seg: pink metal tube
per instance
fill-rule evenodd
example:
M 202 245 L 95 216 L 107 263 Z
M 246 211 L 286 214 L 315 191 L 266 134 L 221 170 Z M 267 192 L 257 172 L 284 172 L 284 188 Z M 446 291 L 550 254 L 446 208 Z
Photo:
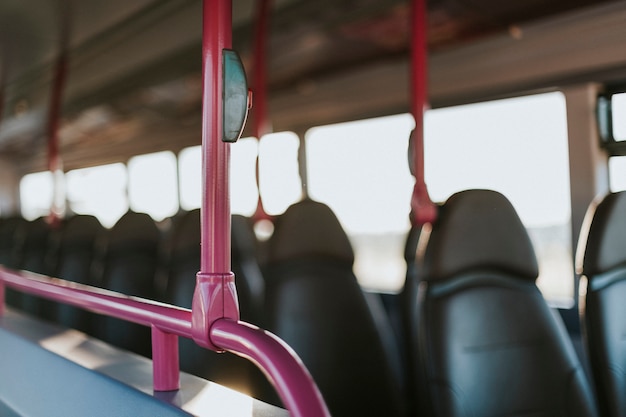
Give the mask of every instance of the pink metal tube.
M 151 327 L 152 331 L 153 377 L 155 391 L 171 391 L 179 388 L 179 374 L 178 335 L 191 338 L 191 311 L 184 309 L 137 298 L 130 297 L 96 288 L 38 275 L 24 271 L 16 272 L 0 267 L 0 316 L 4 313 L 4 284 L 18 290 L 82 308 L 98 313 L 118 318 Z
M 223 92 L 223 69 L 222 50 L 231 47 L 232 41 L 232 12 L 230 0 L 204 0 L 203 21 L 203 46 L 202 51 L 203 73 L 203 129 L 202 133 L 203 155 L 203 189 L 201 225 L 202 254 L 201 259 L 201 272 L 205 274 L 225 274 L 231 271 L 230 254 L 230 212 L 229 189 L 229 145 L 222 142 L 223 120 L 222 98 Z
M 180 389 L 178 336 L 174 334 L 165 332 L 161 330 L 153 325 L 151 334 L 152 338 L 153 383 L 155 391 L 171 391 Z
M 211 330 L 211 338 L 214 343 L 233 353 L 253 361 L 266 375 L 277 391 L 281 399 L 293 417 L 330 417 L 330 414 L 316 385 L 295 352 L 281 340 L 272 334 L 246 323 L 223 319 L 215 322 Z
M 416 180 L 411 203 L 414 223 L 420 225 L 433 222 L 437 214 L 436 207 L 430 199 L 424 177 L 424 115 L 429 106 L 427 89 L 428 81 L 427 36 L 427 21 L 426 0 L 412 0 L 412 26 L 411 81 L 411 110 L 415 120 L 415 127 L 412 135 L 414 175 Z
M 50 278 L 24 271 L 15 272 L 0 266 L 0 281 L 7 286 L 17 290 L 75 306 L 98 313 L 122 319 L 150 327 L 154 326 L 163 331 L 191 338 L 191 310 L 133 297 L 126 296 L 113 292 L 54 278 Z
M 210 325 L 216 320 L 225 317 L 235 320 L 239 319 L 238 303 L 231 266 L 230 250 L 231 242 L 230 231 L 231 227 L 229 189 L 229 167 L 230 151 L 229 144 L 222 142 L 223 130 L 223 50 L 232 46 L 232 5 L 231 0 L 203 0 L 203 40 L 202 57 L 203 79 L 203 125 L 202 129 L 203 161 L 203 193 L 201 209 L 201 269 L 197 276 L 196 286 L 192 304 L 192 331 L 194 341 L 203 347 L 215 350 L 220 349 L 211 343 L 209 336 Z

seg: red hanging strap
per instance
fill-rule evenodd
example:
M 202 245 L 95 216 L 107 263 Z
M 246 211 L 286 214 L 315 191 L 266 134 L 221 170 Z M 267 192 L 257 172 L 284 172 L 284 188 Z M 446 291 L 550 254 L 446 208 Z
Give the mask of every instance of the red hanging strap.
M 62 107 L 62 99 L 65 82 L 67 75 L 67 53 L 70 29 L 70 9 L 69 1 L 60 1 L 59 36 L 59 54 L 57 58 L 50 100 L 48 116 L 47 131 L 48 168 L 53 176 L 53 195 L 48 222 L 54 226 L 58 225 L 65 211 L 65 197 L 63 183 L 63 165 L 59 149 L 59 138 L 58 133 Z
M 415 178 L 415 184 L 411 201 L 412 221 L 416 226 L 434 222 L 437 216 L 437 207 L 430 199 L 424 177 L 424 114 L 428 107 L 427 91 L 428 75 L 427 48 L 427 21 L 426 0 L 412 0 L 412 29 L 411 72 L 411 109 L 415 122 L 415 128 L 410 137 L 413 167 L 412 172 Z
M 269 20 L 271 5 L 271 0 L 259 0 L 258 5 L 256 19 L 256 25 L 254 39 L 254 54 L 253 75 L 252 85 L 254 89 L 254 106 L 252 110 L 252 133 L 259 143 L 262 136 L 271 132 L 271 128 L 267 114 L 267 41 L 269 29 Z M 258 198 L 257 207 L 253 217 L 254 221 L 267 220 L 271 220 L 271 216 L 265 211 L 262 200 L 260 191 L 259 174 L 259 161 L 257 152 L 256 165 L 256 183 L 258 191 Z

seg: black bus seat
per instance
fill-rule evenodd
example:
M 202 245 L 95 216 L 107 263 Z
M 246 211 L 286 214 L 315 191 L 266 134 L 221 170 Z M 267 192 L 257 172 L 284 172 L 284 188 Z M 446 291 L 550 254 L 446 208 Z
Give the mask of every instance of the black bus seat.
M 276 221 L 274 232 L 268 243 L 268 261 L 266 279 L 266 312 L 268 316 L 267 327 L 288 343 L 298 354 L 313 376 L 333 416 L 403 416 L 404 410 L 399 385 L 382 342 L 375 320 L 352 270 L 354 255 L 348 238 L 332 211 L 326 205 L 307 199 L 289 207 Z
M 598 397 L 599 406 L 602 416 L 611 417 L 626 417 L 626 350 L 624 350 L 624 335 L 626 335 L 626 192 L 610 193 L 600 201 L 595 201 L 591 204 L 581 231 L 576 262 L 578 271 L 587 281 L 585 301 L 580 303 L 583 320 L 583 333 Z
M 266 379 L 256 367 L 248 361 L 229 353 L 219 354 L 198 346 L 191 339 L 179 338 L 180 366 L 183 371 L 218 383 L 260 399 L 271 389 Z M 170 234 L 168 277 L 165 302 L 190 309 L 196 282 L 196 275 L 200 268 L 201 248 L 200 209 L 195 209 L 184 214 L 173 222 L 173 229 Z M 238 250 L 233 247 L 233 266 L 241 309 L 241 316 L 243 320 L 250 321 L 251 308 L 245 304 L 250 302 L 251 297 L 246 294 L 248 288 L 245 284 L 247 280 L 245 274 L 237 272 L 240 259 L 234 257 Z M 241 237 L 235 237 L 235 230 L 239 227 L 238 220 L 233 219 L 233 246 L 243 243 Z
M 595 399 L 563 324 L 550 309 L 535 284 L 538 273 L 537 261 L 528 235 L 514 209 L 505 197 L 496 192 L 484 190 L 470 190 L 455 194 L 440 208 L 439 217 L 432 229 L 424 253 L 418 256 L 420 282 L 418 298 L 417 357 L 419 381 L 417 394 L 421 409 L 429 416 L 596 416 Z
M 416 381 L 414 357 L 412 353 L 415 349 L 411 341 L 416 339 L 417 319 L 417 299 L 419 278 L 417 273 L 416 262 L 416 255 L 419 239 L 421 235 L 422 226 L 412 226 L 407 235 L 405 243 L 404 256 L 406 267 L 406 273 L 404 285 L 399 295 L 399 318 L 397 319 L 399 323 L 397 332 L 399 336 L 399 340 L 398 344 L 401 350 L 402 357 L 402 361 L 404 365 L 405 375 L 408 397 L 408 406 L 411 411 L 411 415 L 415 413 L 417 409 L 417 398 L 413 394 L 417 388 Z
M 18 216 L 3 218 L 0 222 L 0 264 L 8 268 L 15 269 L 19 269 L 21 258 L 21 249 L 23 242 L 24 229 L 29 222 L 23 218 Z M 7 305 L 17 308 L 21 308 L 21 293 L 10 288 L 5 289 L 5 296 Z
M 51 228 L 44 218 L 40 217 L 25 224 L 19 231 L 16 237 L 19 241 L 17 244 L 21 249 L 18 262 L 18 269 L 29 271 L 45 275 L 51 275 L 53 272 L 51 263 L 54 249 Z M 25 312 L 38 317 L 49 320 L 50 318 L 50 302 L 29 294 L 22 293 L 20 296 L 19 308 Z
M 153 219 L 147 214 L 129 211 L 121 217 L 105 236 L 105 249 L 102 266 L 102 275 L 100 286 L 106 289 L 132 296 L 136 296 L 149 299 L 159 299 L 163 296 L 158 293 L 156 283 L 157 270 L 160 264 L 160 246 L 161 242 L 160 233 Z M 98 337 L 111 344 L 147 357 L 151 357 L 151 332 L 149 328 L 106 316 L 98 316 L 94 323 L 94 332 Z
M 247 217 L 240 215 L 233 215 L 231 218 L 231 243 L 232 267 L 236 282 L 238 293 L 241 318 L 245 321 L 260 326 L 263 322 L 263 309 L 265 286 L 265 282 L 260 267 L 257 255 L 257 242 L 253 227 L 252 221 Z
M 98 252 L 105 230 L 96 217 L 89 215 L 75 215 L 67 220 L 62 227 L 58 251 L 56 260 L 54 276 L 69 281 L 94 286 L 100 285 L 96 271 L 97 256 L 102 254 Z M 66 327 L 73 328 L 93 335 L 94 331 L 91 327 L 92 314 L 82 309 L 59 303 L 55 303 L 52 317 L 53 321 Z

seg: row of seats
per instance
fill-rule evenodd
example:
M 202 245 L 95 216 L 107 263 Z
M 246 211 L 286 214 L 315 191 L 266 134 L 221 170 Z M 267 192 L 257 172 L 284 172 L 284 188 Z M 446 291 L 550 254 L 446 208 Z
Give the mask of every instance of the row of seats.
M 557 416 L 597 416 L 596 399 L 562 321 L 548 306 L 535 284 L 538 273 L 537 261 L 527 232 L 509 201 L 499 193 L 485 190 L 470 190 L 452 195 L 439 209 L 439 216 L 431 230 L 422 230 L 423 248 L 417 253 L 415 277 L 419 283 L 411 297 L 410 347 L 415 375 L 414 393 L 421 416 Z
M 593 376 L 598 395 L 601 415 L 608 417 L 626 417 L 626 301 L 626 233 L 626 192 L 611 193 L 592 203 L 586 217 L 577 254 L 577 270 L 587 282 L 585 304 L 581 309 L 585 339 Z
M 262 271 L 256 256 L 256 242 L 249 220 L 239 216 L 232 217 L 232 261 L 240 298 L 242 319 L 261 325 L 279 335 L 297 351 L 319 385 L 333 415 L 379 415 L 400 416 L 405 414 L 400 361 L 380 299 L 362 292 L 352 270 L 354 255 L 348 238 L 328 206 L 306 199 L 288 209 L 276 222 L 273 237 L 267 242 L 265 264 Z M 198 209 L 175 217 L 165 239 L 148 215 L 127 212 L 111 230 L 105 231 L 91 216 L 76 216 L 65 222 L 52 239 L 40 239 L 39 258 L 48 260 L 45 267 L 30 270 L 137 296 L 155 299 L 189 308 L 200 261 L 200 217 Z M 66 306 L 48 305 L 42 300 L 24 304 L 25 295 L 11 294 L 9 303 L 30 313 L 79 329 L 120 347 L 150 357 L 149 329 L 115 319 L 98 316 Z M 180 369 L 234 388 L 273 403 L 278 400 L 263 376 L 246 361 L 232 355 L 219 355 L 196 346 L 192 341 L 180 339 Z M 47 229 L 43 220 L 30 223 L 20 219 L 0 222 L 0 240 L 13 243 L 7 246 L 5 265 L 20 269 L 28 269 L 23 261 L 26 248 L 16 236 L 28 234 L 35 224 Z
M 333 415 L 396 416 L 410 415 L 433 416 L 540 415 L 596 416 L 596 399 L 561 322 L 550 310 L 535 285 L 538 269 L 532 245 L 512 206 L 501 194 L 483 190 L 471 190 L 454 195 L 440 209 L 440 217 L 430 230 L 414 230 L 407 241 L 408 249 L 419 239 L 424 243 L 416 259 L 412 259 L 413 250 L 407 250 L 408 276 L 403 297 L 401 338 L 394 338 L 380 298 L 361 291 L 352 270 L 354 255 L 346 234 L 328 207 L 308 199 L 295 204 L 276 220 L 274 234 L 267 243 L 265 265 L 259 266 L 254 236 L 248 219 L 233 216 L 233 264 L 244 318 L 278 334 L 297 351 L 318 384 Z M 165 254 L 159 243 L 165 241 L 152 221 L 144 215 L 127 213 L 110 232 L 87 236 L 87 227 L 77 227 L 83 234 L 83 243 L 59 245 L 56 275 L 77 281 L 90 277 L 86 283 L 189 307 L 199 265 L 199 211 L 191 211 L 173 220 Z M 620 363 L 622 328 L 609 321 L 620 317 L 619 281 L 626 259 L 620 248 L 626 233 L 612 224 L 626 224 L 626 199 L 609 196 L 592 221 L 581 271 L 590 279 L 586 315 L 586 327 L 600 408 L 609 417 L 626 415 L 620 389 L 626 385 Z M 203 350 L 189 341 L 181 340 L 181 369 L 245 391 L 271 402 L 276 402 L 262 376 L 244 360 Z M 109 323 L 90 328 L 100 338 L 149 356 L 139 340 L 150 340 L 136 329 L 121 330 L 122 323 Z M 11 221 L 0 222 L 0 260 L 7 265 L 6 234 Z M 89 255 L 65 262 L 66 253 L 88 251 L 102 262 L 83 262 Z M 68 324 L 67 317 L 77 318 L 76 312 L 56 315 L 59 321 Z M 150 286 L 140 283 L 143 275 L 152 277 Z M 82 319 L 71 325 L 86 330 L 83 323 L 91 321 Z M 89 271 L 72 279 L 70 270 Z M 29 247 L 23 237 L 15 246 Z M 15 267 L 24 267 L 25 255 Z M 76 216 L 62 230 L 69 230 Z M 158 270 L 166 271 L 160 280 Z
M 15 269 L 22 269 L 135 296 L 175 304 L 190 309 L 195 283 L 195 276 L 200 266 L 200 219 L 198 209 L 169 220 L 173 227 L 163 231 L 147 214 L 128 212 L 109 230 L 105 229 L 94 216 L 78 215 L 65 220 L 58 228 L 50 228 L 43 218 L 30 222 L 18 217 L 0 221 L 0 263 Z M 96 315 L 70 306 L 54 303 L 33 296 L 7 290 L 7 304 L 43 319 L 79 330 L 119 347 L 147 357 L 151 357 L 151 337 L 149 328 L 109 317 Z M 261 398 L 269 387 L 261 373 L 247 361 L 230 354 L 221 355 L 202 349 L 185 339 L 181 341 L 181 369 Z M 251 243 L 246 243 L 247 219 L 233 215 L 233 239 L 241 248 L 233 253 L 245 271 L 237 274 L 242 306 L 242 318 L 253 323 L 258 323 L 258 304 L 263 291 L 259 287 L 259 273 L 247 261 Z M 250 277 L 250 286 L 242 281 Z
M 408 340 L 406 345 L 413 375 L 411 389 L 414 409 L 427 416 L 548 415 L 626 417 L 626 351 L 623 344 L 626 324 L 626 192 L 612 193 L 592 203 L 582 228 L 576 262 L 584 297 L 580 304 L 585 350 L 590 363 L 592 379 L 588 381 L 559 316 L 549 309 L 535 285 L 538 273 L 536 260 L 529 238 L 510 203 L 501 194 L 484 190 L 471 190 L 456 194 L 440 207 L 438 220 L 431 228 L 414 229 L 407 240 L 407 247 L 419 247 L 403 294 L 404 332 Z M 409 250 L 406 257 L 411 259 L 413 251 Z

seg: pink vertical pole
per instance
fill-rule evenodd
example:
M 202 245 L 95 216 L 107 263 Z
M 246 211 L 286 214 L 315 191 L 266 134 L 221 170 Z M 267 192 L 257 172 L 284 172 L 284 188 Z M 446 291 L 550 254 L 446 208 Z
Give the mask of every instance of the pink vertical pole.
M 223 58 L 222 51 L 231 47 L 232 41 L 232 0 L 203 0 L 203 43 L 202 54 L 203 76 L 203 128 L 202 135 L 203 157 L 202 161 L 203 173 L 203 191 L 201 211 L 201 270 L 197 275 L 195 291 L 192 306 L 192 329 L 193 339 L 201 346 L 215 350 L 220 349 L 211 343 L 209 333 L 211 323 L 220 318 L 239 319 L 239 313 L 234 278 L 231 269 L 230 247 L 231 243 L 230 235 L 229 164 L 230 151 L 229 144 L 222 142 L 223 130 Z
M 225 273 L 231 270 L 230 247 L 229 163 L 229 145 L 221 141 L 223 128 L 223 110 L 222 105 L 223 83 L 222 49 L 231 47 L 232 42 L 231 27 L 232 13 L 230 0 L 204 0 L 203 21 L 203 46 L 202 50 L 203 68 L 203 128 L 202 135 L 203 157 L 202 165 L 203 171 L 203 186 L 201 226 L 201 242 L 202 246 L 201 265 L 201 273 Z
M 155 391 L 172 391 L 180 388 L 179 356 L 178 343 L 178 336 L 174 334 L 165 332 L 153 325 L 151 329 L 152 335 L 153 384 Z
M 412 0 L 412 29 L 411 70 L 411 111 L 415 120 L 415 127 L 412 134 L 414 174 L 416 180 L 411 203 L 414 223 L 420 225 L 433 222 L 437 214 L 436 207 L 430 199 L 425 181 L 424 170 L 424 115 L 429 106 L 427 89 L 428 81 L 427 38 L 427 19 L 426 0 Z

